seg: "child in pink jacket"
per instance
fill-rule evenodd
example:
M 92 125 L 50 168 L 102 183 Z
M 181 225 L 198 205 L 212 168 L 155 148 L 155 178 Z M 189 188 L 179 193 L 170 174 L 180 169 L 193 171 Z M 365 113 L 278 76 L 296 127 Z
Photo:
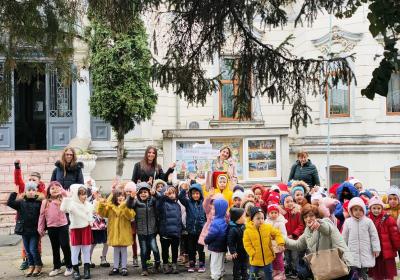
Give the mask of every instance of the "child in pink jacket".
M 55 181 L 50 183 L 47 189 L 46 199 L 42 202 L 38 224 L 38 231 L 41 236 L 44 236 L 46 228 L 47 229 L 52 248 L 53 262 L 53 269 L 49 274 L 49 276 L 55 276 L 62 273 L 61 267 L 60 248 L 62 249 L 65 261 L 66 269 L 64 273 L 65 276 L 69 276 L 72 274 L 71 253 L 69 242 L 68 220 L 65 213 L 60 210 L 60 207 L 63 196 L 66 196 L 66 193 L 59 182 Z
M 204 212 L 205 210 L 207 220 L 202 230 L 198 240 L 198 243 L 204 246 L 205 246 L 205 244 L 204 240 L 208 233 L 210 225 L 214 217 L 215 213 L 214 207 L 213 204 L 214 200 L 219 199 L 224 199 L 223 195 L 220 193 L 214 194 L 213 190 L 210 190 L 209 196 L 204 200 L 203 204 Z

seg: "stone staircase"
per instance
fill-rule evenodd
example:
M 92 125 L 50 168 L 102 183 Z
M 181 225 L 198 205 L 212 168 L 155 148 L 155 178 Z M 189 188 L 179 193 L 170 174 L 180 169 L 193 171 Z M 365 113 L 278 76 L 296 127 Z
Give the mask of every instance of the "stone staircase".
M 6 203 L 10 192 L 14 191 L 14 180 L 13 176 L 14 168 L 14 161 L 18 158 L 21 162 L 21 166 L 24 180 L 26 181 L 30 173 L 34 171 L 41 173 L 42 180 L 47 185 L 51 177 L 52 172 L 54 168 L 54 164 L 60 157 L 62 151 L 0 151 L 0 235 L 8 234 L 12 234 L 15 226 L 15 211 L 12 209 L 6 206 Z

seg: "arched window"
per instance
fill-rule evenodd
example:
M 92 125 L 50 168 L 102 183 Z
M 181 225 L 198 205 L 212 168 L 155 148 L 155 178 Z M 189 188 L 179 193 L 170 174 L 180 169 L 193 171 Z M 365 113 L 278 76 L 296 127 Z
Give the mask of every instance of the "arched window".
M 348 168 L 338 165 L 331 165 L 330 168 L 330 173 L 329 179 L 330 177 L 330 182 L 329 186 L 330 186 L 335 183 L 341 183 L 345 181 L 348 177 Z
M 400 186 L 400 165 L 396 166 L 395 166 L 391 168 L 390 169 L 390 185 L 395 185 Z

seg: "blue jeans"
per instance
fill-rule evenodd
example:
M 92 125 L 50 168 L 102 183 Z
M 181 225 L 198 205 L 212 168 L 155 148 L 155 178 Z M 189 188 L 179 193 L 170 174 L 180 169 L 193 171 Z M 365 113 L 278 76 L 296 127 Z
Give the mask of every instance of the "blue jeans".
M 272 280 L 272 264 L 268 264 L 270 265 L 262 266 L 250 266 L 250 276 L 249 280 L 253 280 L 258 279 L 258 272 L 261 270 L 263 270 L 264 274 L 264 280 Z
M 26 234 L 22 235 L 23 242 L 27 257 L 29 266 L 42 266 L 41 256 L 40 255 L 38 249 L 39 236 L 38 233 L 29 233 L 31 234 Z
M 149 235 L 138 235 L 138 237 L 140 248 L 142 270 L 147 270 L 147 264 L 146 262 L 150 255 L 150 251 L 152 251 L 155 259 L 155 265 L 159 267 L 160 261 L 160 256 L 156 240 L 156 236 L 155 234 L 151 234 Z

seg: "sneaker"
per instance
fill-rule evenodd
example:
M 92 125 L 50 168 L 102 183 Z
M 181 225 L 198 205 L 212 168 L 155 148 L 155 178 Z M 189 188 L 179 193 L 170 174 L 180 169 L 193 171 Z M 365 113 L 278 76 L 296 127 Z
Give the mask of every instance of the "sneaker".
M 60 269 L 55 269 L 53 270 L 49 273 L 50 278 L 51 277 L 53 277 L 57 275 L 62 273 L 62 270 Z
M 119 269 L 115 268 L 113 268 L 109 273 L 110 276 L 117 275 L 119 274 Z
M 34 272 L 32 274 L 33 277 L 37 277 L 41 275 L 42 267 L 43 266 L 35 266 Z
M 200 263 L 199 265 L 198 272 L 200 273 L 204 273 L 206 270 L 204 263 Z
M 134 257 L 132 261 L 133 267 L 139 267 L 137 256 L 136 258 Z
M 90 268 L 95 268 L 96 267 L 95 263 L 90 263 Z
M 110 265 L 107 261 L 105 256 L 103 257 L 104 256 L 99 257 L 101 258 L 100 267 L 110 267 Z
M 28 260 L 27 259 L 23 259 L 22 263 L 21 264 L 19 269 L 21 270 L 25 270 L 29 267 L 28 262 Z
M 188 268 L 188 272 L 191 273 L 195 272 L 195 267 L 192 267 L 192 266 Z
M 73 268 L 66 268 L 65 273 L 64 271 L 64 276 L 71 276 L 73 273 Z
M 128 276 L 128 272 L 126 268 L 122 268 L 120 274 L 122 276 Z
M 141 276 L 148 276 L 149 274 L 147 270 L 143 270 L 141 273 Z

